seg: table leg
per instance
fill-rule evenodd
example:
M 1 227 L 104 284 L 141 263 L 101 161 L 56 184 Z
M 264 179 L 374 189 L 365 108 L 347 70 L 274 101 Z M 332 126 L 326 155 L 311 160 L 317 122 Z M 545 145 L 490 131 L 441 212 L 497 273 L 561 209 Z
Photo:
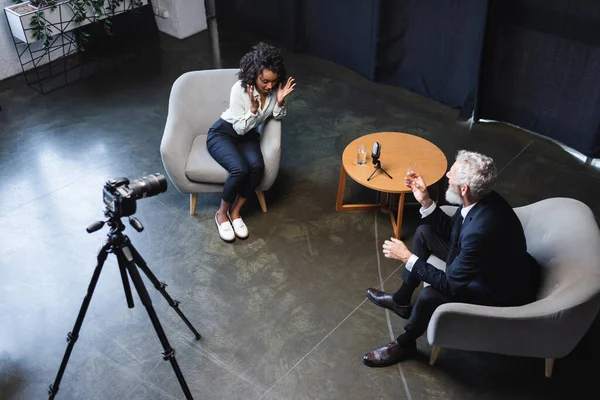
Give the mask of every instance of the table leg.
M 391 212 L 390 216 L 395 239 L 400 239 L 402 221 L 403 215 L 404 202 L 405 194 L 400 192 L 399 196 L 399 200 L 397 213 L 396 220 Z
M 339 181 L 338 192 L 336 202 L 336 211 L 341 211 L 343 208 L 343 198 L 345 189 L 346 177 L 347 175 L 344 167 L 342 166 L 341 165 L 340 177 Z
M 347 175 L 345 170 L 342 166 L 340 173 L 340 179 L 338 188 L 338 192 L 336 202 L 336 211 L 360 211 L 373 210 L 381 208 L 381 198 L 378 203 L 374 204 L 343 204 L 343 200 Z
M 385 214 L 389 214 L 390 212 L 390 208 L 391 194 L 383 192 L 380 192 L 381 196 L 380 200 L 381 198 L 380 205 L 381 203 L 380 211 Z

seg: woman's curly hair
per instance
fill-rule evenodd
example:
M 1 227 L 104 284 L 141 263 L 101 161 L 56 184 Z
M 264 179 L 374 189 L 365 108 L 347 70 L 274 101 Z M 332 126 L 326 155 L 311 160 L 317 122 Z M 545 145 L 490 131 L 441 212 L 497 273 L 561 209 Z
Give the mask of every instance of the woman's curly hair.
M 286 73 L 282 55 L 279 49 L 271 45 L 261 42 L 253 47 L 253 50 L 243 56 L 240 62 L 240 69 L 238 73 L 238 77 L 241 81 L 242 88 L 245 88 L 249 85 L 255 86 L 255 82 L 259 73 L 267 69 L 277 74 L 278 78 L 275 84 L 275 89 L 282 82 L 286 81 Z

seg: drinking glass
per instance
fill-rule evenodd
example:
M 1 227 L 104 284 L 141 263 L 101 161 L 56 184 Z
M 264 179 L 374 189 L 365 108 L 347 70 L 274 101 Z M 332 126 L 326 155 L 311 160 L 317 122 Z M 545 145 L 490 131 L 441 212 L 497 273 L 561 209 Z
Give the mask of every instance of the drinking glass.
M 357 165 L 365 165 L 366 163 L 366 155 L 367 157 L 366 150 L 366 145 L 363 143 L 359 143 L 357 149 Z
M 414 162 L 409 162 L 407 170 L 407 175 L 409 175 L 412 173 L 416 173 L 417 171 L 418 164 Z
M 409 178 L 410 175 L 417 172 L 417 168 L 418 164 L 414 162 L 409 162 L 406 175 L 406 183 L 407 185 L 411 183 L 411 181 Z

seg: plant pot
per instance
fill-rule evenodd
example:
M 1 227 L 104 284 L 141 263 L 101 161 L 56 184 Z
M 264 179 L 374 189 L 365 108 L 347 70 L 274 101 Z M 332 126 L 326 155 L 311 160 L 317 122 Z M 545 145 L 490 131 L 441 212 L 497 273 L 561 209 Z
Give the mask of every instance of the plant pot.
M 5 12 L 13 36 L 21 41 L 29 44 L 37 41 L 30 26 L 32 16 L 39 12 L 42 14 L 47 26 L 50 30 L 52 35 L 64 33 L 85 25 L 95 22 L 93 8 L 90 6 L 86 6 L 86 12 L 87 18 L 80 23 L 75 22 L 73 7 L 68 0 L 58 0 L 54 10 L 48 6 L 39 9 L 28 2 L 10 6 L 5 8 Z M 142 0 L 138 2 L 131 0 L 122 0 L 120 5 L 115 9 L 114 13 L 109 10 L 109 0 L 104 1 L 103 13 L 97 20 L 105 19 L 108 16 L 116 15 L 148 4 L 148 0 Z

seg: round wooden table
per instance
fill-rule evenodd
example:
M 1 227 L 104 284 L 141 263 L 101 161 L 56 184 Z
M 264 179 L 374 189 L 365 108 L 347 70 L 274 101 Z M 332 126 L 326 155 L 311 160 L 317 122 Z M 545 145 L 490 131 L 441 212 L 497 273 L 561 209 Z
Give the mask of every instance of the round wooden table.
M 447 159 L 439 148 L 425 139 L 409 134 L 394 132 L 380 132 L 365 135 L 356 139 L 346 146 L 342 156 L 342 164 L 336 204 L 336 211 L 358 211 L 376 209 L 388 210 L 392 194 L 399 194 L 398 209 L 396 219 L 391 211 L 390 216 L 395 238 L 400 237 L 405 194 L 412 191 L 406 186 L 405 177 L 410 164 L 416 165 L 415 169 L 417 173 L 421 175 L 426 185 L 430 186 L 438 182 L 445 174 L 447 170 Z M 363 186 L 381 192 L 380 202 L 376 204 L 343 204 L 345 185 L 347 175 Z M 386 175 L 383 171 L 379 170 L 372 175 L 375 169 L 371 156 L 371 152 L 374 142 L 379 142 L 381 146 L 381 154 L 379 159 L 382 167 L 393 179 Z M 365 165 L 357 165 L 357 150 L 359 144 L 365 144 L 367 151 L 367 160 Z

